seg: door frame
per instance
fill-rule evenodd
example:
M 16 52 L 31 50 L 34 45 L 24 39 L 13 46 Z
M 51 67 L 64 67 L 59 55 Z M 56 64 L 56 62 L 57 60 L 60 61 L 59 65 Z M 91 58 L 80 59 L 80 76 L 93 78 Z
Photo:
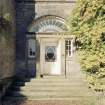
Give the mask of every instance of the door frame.
M 36 63 L 37 73 L 38 77 L 39 76 L 43 75 L 43 63 L 42 59 L 43 51 L 42 52 L 43 47 L 44 46 L 42 46 L 45 41 L 50 39 L 51 40 L 53 41 L 51 42 L 57 42 L 58 44 L 58 41 L 61 45 L 61 76 L 64 76 L 65 74 L 65 45 L 64 41 L 65 43 L 64 38 L 61 37 L 61 35 L 59 35 L 48 33 L 50 34 L 46 33 L 48 34 L 44 34 L 40 33 L 42 34 L 38 34 L 36 35 L 37 43 L 38 45 L 36 46 L 40 46 L 40 54 L 41 55 L 37 56 L 37 60 L 39 57 L 39 62 Z
M 67 34 L 63 33 L 38 33 L 36 34 L 37 48 L 38 50 L 36 62 L 36 74 L 39 78 L 42 74 L 43 76 L 43 71 L 42 73 L 43 69 L 43 65 L 42 67 L 43 64 L 42 57 L 40 53 L 42 52 L 42 45 L 44 40 L 51 38 L 51 39 L 55 39 L 59 41 L 60 41 L 61 45 L 61 76 L 66 76 L 67 75 L 66 64 L 65 48 L 65 40 L 69 38 L 70 39 L 71 38 L 75 39 L 75 36 L 73 35 L 68 34 L 66 33 Z

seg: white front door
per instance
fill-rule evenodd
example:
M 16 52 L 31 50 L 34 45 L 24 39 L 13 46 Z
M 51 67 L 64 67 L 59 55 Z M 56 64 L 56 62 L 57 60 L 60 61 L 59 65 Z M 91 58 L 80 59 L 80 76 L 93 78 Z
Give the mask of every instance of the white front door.
M 43 46 L 43 51 L 42 49 L 43 53 L 43 71 L 42 71 L 44 75 L 60 75 L 61 73 L 61 48 L 60 43 L 56 41 L 54 42 L 50 42 L 46 41 Z

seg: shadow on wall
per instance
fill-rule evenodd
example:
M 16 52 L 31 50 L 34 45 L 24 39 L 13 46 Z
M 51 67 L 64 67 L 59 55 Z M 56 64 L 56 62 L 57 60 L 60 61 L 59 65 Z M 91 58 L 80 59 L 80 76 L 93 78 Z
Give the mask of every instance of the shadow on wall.
M 27 32 L 27 29 L 33 20 L 34 20 L 35 16 L 35 0 L 15 0 L 16 4 L 16 28 L 17 26 L 16 33 L 16 60 L 17 76 L 20 76 L 20 78 L 28 77 L 29 75 L 32 76 L 33 76 L 33 73 L 35 76 L 35 68 L 33 71 L 32 68 L 29 72 L 27 65 L 26 66 L 27 52 L 26 45 L 27 40 L 26 36 Z M 33 72 L 30 72 L 31 71 Z
M 28 25 L 30 24 L 33 19 L 35 15 L 35 6 L 33 1 L 35 0 L 31 0 L 31 2 L 28 2 L 28 0 L 15 0 L 16 6 L 16 29 L 17 27 L 16 32 L 16 58 L 17 62 L 19 59 L 19 61 L 25 61 L 25 57 L 26 41 L 26 34 Z M 21 83 L 21 86 L 17 86 L 19 85 L 14 83 L 18 82 L 16 81 L 21 82 L 21 80 L 18 80 L 15 76 L 15 79 L 13 74 L 12 77 L 10 81 L 11 83 L 13 79 L 14 81 L 13 83 L 6 93 L 7 94 L 3 97 L 2 102 L 1 104 L 0 102 L 0 105 L 23 105 L 23 103 L 27 100 L 26 96 L 24 96 L 19 92 L 21 92 L 20 88 L 22 85 Z M 12 55 L 8 57 L 5 57 L 7 58 L 2 60 L 1 59 L 0 57 L 1 64 L 2 63 L 7 65 L 2 67 L 2 68 L 6 68 L 6 69 L 2 69 L 0 67 L 0 73 L 1 71 L 0 79 L 3 74 L 5 78 L 8 84 L 8 82 L 6 78 L 7 77 L 6 74 L 9 75 L 10 78 L 11 76 L 10 74 L 14 73 L 16 71 L 11 71 L 12 69 L 12 67 L 10 68 L 9 67 L 9 63 L 11 65 L 13 64 L 14 65 L 15 60 L 14 58 L 14 62 L 11 63 L 10 60 L 13 58 L 8 58 L 13 56 L 13 54 L 11 53 L 9 53 L 10 48 L 12 48 L 11 51 L 12 52 L 14 53 L 14 51 L 12 51 L 14 46 L 12 45 L 15 45 L 14 41 L 11 41 L 11 37 L 10 39 L 11 43 L 10 44 L 13 46 L 9 48 L 9 44 L 5 47 L 5 42 L 4 44 L 4 40 L 3 43 L 4 47 L 2 46 L 3 48 L 6 48 L 6 50 L 1 50 L 4 51 L 4 57 L 5 55 L 5 54 Z M 4 1 L 2 2 L 7 1 L 7 4 L 8 3 L 5 7 L 9 8 L 9 7 L 8 7 L 10 3 L 9 4 L 8 2 L 10 2 L 13 0 L 1 0 L 0 2 L 2 1 Z M 14 92 L 14 91 L 18 91 L 19 93 L 18 92 L 18 96 L 16 99 Z M 19 68 L 21 72 L 21 69 L 24 69 L 20 74 L 24 71 L 25 71 L 25 68 Z M 26 81 L 22 81 L 22 82 L 24 85 Z M 12 2 L 10 7 L 12 7 L 13 5 L 13 4 Z M 23 64 L 20 62 L 21 66 Z M 8 67 L 9 69 L 8 71 L 7 69 Z M 2 84 L 4 81 L 3 79 Z M 11 9 L 9 10 L 14 10 L 12 9 Z M 20 100 L 17 99 L 20 98 Z M 6 8 L 5 11 L 7 10 Z M 1 32 L 0 35 L 1 37 Z M 6 33 L 5 35 L 7 35 Z M 1 83 L 0 85 L 1 87 Z M 0 94 L 1 96 L 1 92 Z M 5 61 L 6 60 L 6 63 Z M 17 67 L 17 64 L 16 65 Z M 16 88 L 17 87 L 19 88 Z M 4 91 L 4 88 L 3 89 Z M 24 98 L 21 98 L 22 97 Z

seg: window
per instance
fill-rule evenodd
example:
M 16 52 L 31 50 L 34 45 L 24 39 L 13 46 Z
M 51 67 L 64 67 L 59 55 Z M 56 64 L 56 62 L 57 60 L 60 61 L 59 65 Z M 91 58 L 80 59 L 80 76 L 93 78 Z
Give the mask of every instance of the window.
M 56 58 L 56 47 L 54 46 L 46 46 L 45 51 L 45 61 L 48 62 L 55 62 Z
M 65 41 L 65 45 L 66 57 L 70 57 L 71 55 L 71 40 L 69 39 Z
M 58 17 L 49 16 L 47 17 L 41 18 L 41 21 L 39 18 L 38 22 L 35 23 L 37 24 L 32 24 L 32 29 L 31 27 L 30 32 L 34 32 L 38 33 L 42 32 L 40 33 L 45 32 L 64 32 L 68 30 L 67 25 L 66 27 L 65 23 L 63 19 L 59 19 Z
M 35 41 L 34 39 L 29 39 L 28 42 L 28 57 L 31 58 L 35 58 L 36 54 Z

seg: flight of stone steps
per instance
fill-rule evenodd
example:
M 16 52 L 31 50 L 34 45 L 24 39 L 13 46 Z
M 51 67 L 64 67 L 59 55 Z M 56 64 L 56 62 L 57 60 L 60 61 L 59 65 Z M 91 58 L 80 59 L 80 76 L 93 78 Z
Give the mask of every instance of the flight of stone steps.
M 9 100 L 12 99 L 24 100 L 41 101 L 60 101 L 69 101 L 69 104 L 66 105 L 96 105 L 96 97 L 94 93 L 91 89 L 89 89 L 86 81 L 85 80 L 85 76 L 81 73 L 80 69 L 80 65 L 77 63 L 71 61 L 70 66 L 70 72 L 69 76 L 45 76 L 42 78 L 34 78 L 30 80 L 28 79 L 20 80 L 16 79 L 12 86 L 9 90 L 5 99 Z M 67 104 L 63 104 L 61 105 L 65 105 Z M 39 103 L 38 105 L 40 105 Z M 49 105 L 48 103 L 47 105 Z
M 19 99 L 26 98 L 28 100 L 63 100 L 76 101 L 74 102 L 78 101 L 87 103 L 89 104 L 80 104 L 83 105 L 95 105 L 92 103 L 96 102 L 93 100 L 95 99 L 92 90 L 88 89 L 88 86 L 86 86 L 86 82 L 81 78 L 68 78 L 62 77 L 51 76 L 47 77 L 39 78 L 35 79 L 31 79 L 31 80 L 27 82 L 23 81 L 16 81 L 11 88 L 11 90 L 10 88 L 6 97 L 8 99 L 14 98 Z

